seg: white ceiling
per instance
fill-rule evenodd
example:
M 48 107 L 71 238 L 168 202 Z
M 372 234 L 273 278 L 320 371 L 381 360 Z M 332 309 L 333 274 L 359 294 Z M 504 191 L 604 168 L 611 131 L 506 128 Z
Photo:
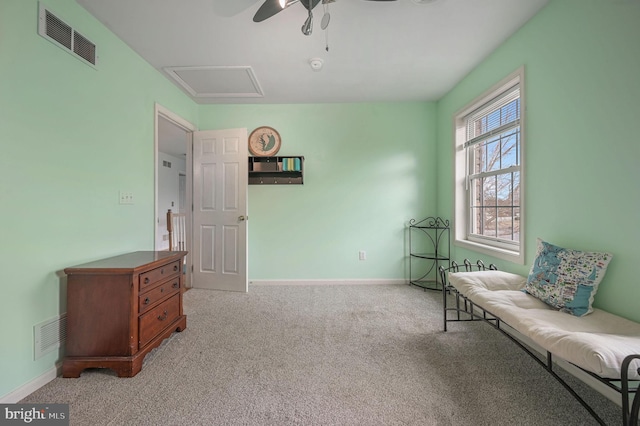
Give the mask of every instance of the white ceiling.
M 331 17 L 327 32 L 320 28 L 325 6 L 319 4 L 314 10 L 314 27 L 312 36 L 306 36 L 300 31 L 308 13 L 301 3 L 295 4 L 263 22 L 254 24 L 253 16 L 264 0 L 76 0 L 141 56 L 199 103 L 313 103 L 338 102 L 430 101 L 439 99 L 489 54 L 547 4 L 549 0 L 439 0 L 418 4 L 418 0 L 381 1 L 337 0 L 327 6 Z M 193 83 L 203 95 L 191 93 L 169 76 L 180 74 L 193 77 Z M 248 87 L 255 95 L 263 92 L 263 97 L 237 97 L 236 85 L 241 89 Z M 308 62 L 311 58 L 321 58 L 324 62 L 323 70 L 313 71 Z M 259 87 L 250 82 L 252 72 Z M 197 67 L 185 71 L 180 67 Z M 329 51 L 324 50 L 328 41 Z

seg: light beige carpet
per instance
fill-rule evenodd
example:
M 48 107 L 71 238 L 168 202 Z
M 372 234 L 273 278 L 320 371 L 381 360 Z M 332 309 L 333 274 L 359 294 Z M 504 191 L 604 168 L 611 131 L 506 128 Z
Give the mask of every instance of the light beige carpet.
M 70 403 L 71 425 L 536 425 L 589 425 L 597 423 L 548 373 L 504 337 L 484 323 L 457 323 L 442 333 L 441 294 L 405 285 L 339 286 L 252 286 L 248 294 L 191 290 L 186 293 L 184 301 L 189 326 L 183 333 L 177 333 L 146 357 L 143 369 L 135 378 L 119 379 L 110 370 L 86 370 L 79 379 L 56 379 L 22 401 L 34 403 Z M 596 409 L 609 424 L 620 424 L 620 408 L 594 391 L 580 385 Z

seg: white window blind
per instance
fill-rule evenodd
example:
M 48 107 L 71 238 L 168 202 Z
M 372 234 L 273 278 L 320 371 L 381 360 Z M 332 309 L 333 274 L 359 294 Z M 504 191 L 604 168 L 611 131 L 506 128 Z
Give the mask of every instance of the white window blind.
M 504 108 L 515 100 L 520 98 L 520 89 L 518 83 L 499 96 L 473 112 L 466 117 L 467 127 L 467 141 L 464 145 L 465 148 L 484 141 L 494 136 L 519 126 L 520 124 L 520 110 L 519 103 L 515 103 L 513 107 L 504 109 Z

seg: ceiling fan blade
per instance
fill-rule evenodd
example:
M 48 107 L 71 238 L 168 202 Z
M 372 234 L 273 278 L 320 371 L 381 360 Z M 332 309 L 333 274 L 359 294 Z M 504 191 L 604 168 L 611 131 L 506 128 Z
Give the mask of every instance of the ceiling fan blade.
M 266 0 L 260 7 L 254 16 L 253 21 L 256 22 L 261 22 L 275 15 L 281 11 L 294 4 L 298 2 L 298 0 L 288 0 L 284 8 L 280 6 L 279 0 Z

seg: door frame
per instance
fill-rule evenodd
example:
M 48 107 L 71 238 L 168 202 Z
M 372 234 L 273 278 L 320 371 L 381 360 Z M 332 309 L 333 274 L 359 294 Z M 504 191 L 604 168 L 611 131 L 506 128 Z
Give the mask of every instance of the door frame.
M 187 266 L 185 281 L 185 285 L 188 289 L 192 286 L 191 277 L 191 266 L 193 263 L 191 259 L 192 245 L 192 207 L 193 181 L 192 183 L 193 175 L 193 132 L 198 130 L 195 125 L 162 105 L 155 103 L 154 106 L 154 216 L 153 220 L 154 250 L 158 245 L 157 221 L 159 217 L 158 204 L 158 138 L 159 134 L 158 127 L 160 117 L 171 122 L 185 131 L 187 135 L 186 146 L 186 206 L 185 210 L 186 216 L 186 234 L 187 239 L 185 248 L 189 253 L 186 258 Z

